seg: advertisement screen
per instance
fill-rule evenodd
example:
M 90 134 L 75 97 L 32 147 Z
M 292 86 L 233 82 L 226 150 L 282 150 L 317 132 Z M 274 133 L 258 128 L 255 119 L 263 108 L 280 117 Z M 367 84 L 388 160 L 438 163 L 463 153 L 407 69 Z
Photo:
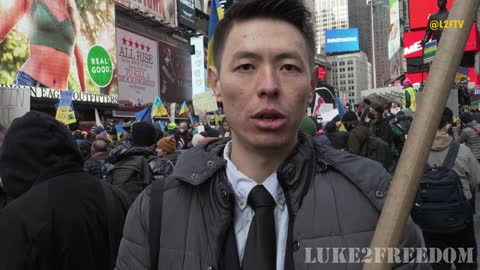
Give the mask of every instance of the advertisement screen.
M 159 50 L 159 62 L 160 84 L 160 95 L 161 99 L 168 108 L 167 104 L 175 102 L 175 103 L 180 104 L 184 101 L 188 102 L 192 100 L 192 85 L 191 56 L 190 51 L 170 45 L 164 42 L 158 42 Z
M 121 111 L 138 111 L 146 105 L 154 102 L 155 97 L 159 94 L 158 61 L 158 49 L 156 41 L 144 37 L 122 29 L 118 28 L 116 30 L 117 46 L 119 103 Z
M 401 70 L 401 57 L 400 50 L 401 42 L 400 21 L 400 17 L 399 0 L 390 0 L 390 24 L 388 28 L 389 33 L 388 46 L 388 52 L 389 66 L 390 70 L 389 75 L 392 80 L 400 76 Z
M 404 57 L 407 58 L 422 57 L 422 48 L 420 43 L 423 39 L 425 34 L 425 30 L 416 30 L 418 31 L 404 32 Z M 472 28 L 465 47 L 464 51 L 472 51 L 476 50 L 477 46 L 477 30 L 475 24 Z
M 429 16 L 436 13 L 439 9 L 437 4 L 437 0 L 409 0 L 409 7 L 410 29 L 415 29 L 426 28 L 428 21 Z M 454 1 L 455 0 L 448 0 L 447 3 L 447 9 L 450 10 Z
M 178 18 L 179 24 L 183 25 L 192 29 L 195 29 L 195 1 L 193 0 L 178 0 Z
M 339 52 L 354 51 L 359 51 L 359 35 L 358 28 L 351 28 L 349 29 L 326 30 L 326 52 L 329 53 Z
M 26 11 L 20 3 L 27 0 L 0 0 L 0 25 L 11 25 L 11 28 L 0 27 L 0 57 L 1 61 L 0 76 L 0 83 L 40 87 L 63 90 L 67 89 L 77 91 L 114 95 L 118 94 L 117 90 L 115 40 L 115 9 L 113 0 L 31 0 L 31 6 Z
M 137 9 L 142 12 L 144 12 L 150 15 L 155 17 L 155 19 L 167 24 L 171 27 L 178 27 L 177 12 L 177 0 L 121 0 L 121 2 L 125 5 L 127 1 L 130 1 L 129 5 L 128 5 L 130 9 Z

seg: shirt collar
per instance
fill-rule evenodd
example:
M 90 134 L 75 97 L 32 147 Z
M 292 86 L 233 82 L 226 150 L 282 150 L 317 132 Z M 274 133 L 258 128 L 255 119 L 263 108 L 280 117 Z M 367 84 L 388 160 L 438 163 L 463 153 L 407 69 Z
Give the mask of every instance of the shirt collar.
M 230 160 L 229 155 L 230 157 L 231 140 L 226 145 L 224 151 L 224 158 L 227 162 L 227 167 L 226 172 L 228 180 L 231 185 L 235 195 L 235 199 L 238 207 L 242 211 L 246 208 L 248 196 L 250 192 L 258 183 L 241 172 L 237 168 L 234 163 Z M 277 171 L 268 176 L 262 184 L 273 197 L 278 207 L 282 210 L 285 205 L 285 198 L 284 193 L 280 185 L 277 178 Z

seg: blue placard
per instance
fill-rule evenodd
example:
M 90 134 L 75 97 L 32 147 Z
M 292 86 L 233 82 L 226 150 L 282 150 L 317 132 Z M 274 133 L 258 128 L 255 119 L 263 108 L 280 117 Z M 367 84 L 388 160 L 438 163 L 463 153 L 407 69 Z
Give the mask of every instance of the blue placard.
M 326 44 L 325 51 L 328 53 L 340 52 L 355 51 L 359 51 L 359 32 L 358 28 L 352 28 L 348 29 L 344 29 L 326 30 L 325 35 Z
M 73 94 L 73 90 L 64 90 L 59 92 L 61 92 L 61 93 L 59 105 L 61 107 L 66 106 L 70 106 L 72 101 Z

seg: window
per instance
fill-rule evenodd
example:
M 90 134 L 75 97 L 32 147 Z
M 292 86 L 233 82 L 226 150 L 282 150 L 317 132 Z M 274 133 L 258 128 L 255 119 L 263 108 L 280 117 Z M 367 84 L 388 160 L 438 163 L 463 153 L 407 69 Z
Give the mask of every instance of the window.
M 344 66 L 345 64 L 344 60 L 343 62 L 342 60 L 339 64 L 340 66 Z
M 349 91 L 350 90 L 354 90 L 356 88 L 353 86 L 348 86 Z

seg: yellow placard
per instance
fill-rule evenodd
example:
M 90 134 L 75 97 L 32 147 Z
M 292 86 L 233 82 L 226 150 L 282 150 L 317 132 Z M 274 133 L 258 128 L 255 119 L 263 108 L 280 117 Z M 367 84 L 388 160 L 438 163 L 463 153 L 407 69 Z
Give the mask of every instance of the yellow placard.
M 68 121 L 69 117 L 70 106 L 59 106 L 55 117 L 58 121 L 62 123 L 66 123 Z
M 68 114 L 68 118 L 66 122 L 64 123 L 67 125 L 72 124 L 78 121 L 76 119 L 75 112 L 72 110 L 70 110 Z
M 198 113 L 203 112 L 213 112 L 218 110 L 218 108 L 216 98 L 213 92 L 214 91 L 207 91 L 202 93 L 194 95 L 192 99 L 194 109 L 196 114 L 198 115 Z

